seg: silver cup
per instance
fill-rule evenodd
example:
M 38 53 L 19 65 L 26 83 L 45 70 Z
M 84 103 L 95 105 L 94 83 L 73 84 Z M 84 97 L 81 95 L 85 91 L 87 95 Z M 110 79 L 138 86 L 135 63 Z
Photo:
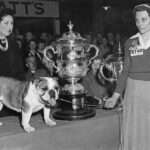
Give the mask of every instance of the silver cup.
M 67 102 L 63 104 L 60 105 L 62 109 L 54 114 L 54 117 L 57 119 L 66 120 L 70 120 L 81 119 L 86 117 L 87 118 L 91 117 L 95 115 L 94 111 L 86 107 L 86 101 L 85 99 L 86 95 L 86 91 L 82 84 L 79 83 L 80 79 L 82 79 L 86 74 L 89 68 L 88 68 L 91 63 L 91 62 L 98 54 L 99 50 L 96 46 L 89 43 L 83 38 L 82 38 L 80 34 L 72 31 L 73 26 L 70 21 L 68 26 L 69 28 L 69 32 L 64 33 L 63 36 L 51 45 L 46 47 L 44 50 L 44 55 L 45 59 L 52 63 L 54 68 L 55 68 L 58 75 L 61 79 L 66 81 L 68 82 L 64 85 L 63 85 L 60 91 L 60 100 L 64 100 L 71 104 L 72 105 L 67 106 Z

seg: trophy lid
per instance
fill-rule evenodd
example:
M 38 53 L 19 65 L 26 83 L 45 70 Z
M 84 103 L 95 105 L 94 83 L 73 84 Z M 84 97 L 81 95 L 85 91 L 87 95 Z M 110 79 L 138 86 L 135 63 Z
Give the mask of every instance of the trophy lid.
M 69 29 L 69 32 L 67 32 L 63 33 L 62 37 L 59 39 L 57 41 L 58 44 L 63 44 L 61 45 L 66 44 L 68 45 L 69 43 L 69 46 L 80 45 L 81 44 L 82 45 L 86 44 L 87 46 L 88 42 L 86 42 L 86 39 L 82 38 L 80 34 L 77 32 L 73 32 L 72 30 L 74 25 L 70 22 L 72 21 L 69 21 L 69 24 L 67 25 Z

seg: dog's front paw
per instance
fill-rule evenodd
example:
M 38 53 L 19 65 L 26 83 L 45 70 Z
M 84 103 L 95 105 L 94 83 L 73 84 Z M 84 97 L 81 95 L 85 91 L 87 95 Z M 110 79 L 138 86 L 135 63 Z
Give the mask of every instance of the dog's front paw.
M 45 123 L 50 126 L 52 126 L 56 125 L 56 122 L 50 119 L 45 119 Z
M 31 126 L 26 126 L 28 127 L 24 127 L 24 130 L 27 132 L 34 132 L 35 130 L 35 128 Z

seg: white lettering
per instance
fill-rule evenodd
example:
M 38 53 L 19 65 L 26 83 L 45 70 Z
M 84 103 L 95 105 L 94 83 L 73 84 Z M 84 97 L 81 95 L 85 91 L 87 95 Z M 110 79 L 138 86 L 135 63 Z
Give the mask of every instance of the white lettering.
M 132 50 L 130 51 L 130 55 L 133 56 L 143 55 L 143 49 L 135 49 L 137 50 Z

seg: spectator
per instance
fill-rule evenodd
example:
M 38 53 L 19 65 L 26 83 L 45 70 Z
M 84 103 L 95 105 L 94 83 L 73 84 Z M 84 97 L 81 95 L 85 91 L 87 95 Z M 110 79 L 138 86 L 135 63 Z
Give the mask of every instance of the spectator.
M 114 37 L 113 33 L 109 32 L 107 35 L 108 43 L 107 44 L 109 48 L 111 53 L 113 53 L 115 41 L 114 42 Z
M 105 96 L 107 96 L 107 89 L 105 87 L 101 85 L 97 79 L 97 72 L 100 66 L 101 60 L 98 58 L 96 58 L 91 65 L 91 68 L 87 74 L 83 79 L 82 83 L 87 91 L 88 92 L 87 95 L 88 96 L 92 97 L 99 101 L 98 104 L 101 104 L 102 103 L 101 99 Z
M 25 79 L 28 81 L 32 80 L 33 78 L 42 77 L 42 76 L 45 77 L 49 77 L 50 76 L 48 72 L 44 69 L 39 69 L 37 68 L 37 64 L 36 57 L 33 56 L 29 56 L 27 57 L 25 63 L 26 61 L 26 67 L 28 68 L 25 74 Z
M 48 34 L 47 33 L 43 31 L 43 33 L 42 31 L 39 37 L 39 40 L 44 40 L 44 41 L 47 47 L 49 44 L 50 44 Z
M 84 37 L 88 43 L 92 44 L 93 42 L 93 35 L 89 33 L 87 34 L 85 34 Z
M 102 42 L 99 47 L 99 54 L 98 54 L 101 59 L 102 57 L 102 59 L 106 57 L 106 54 L 107 56 L 110 52 L 111 53 L 109 48 L 107 44 L 108 42 L 107 38 L 105 37 L 103 37 L 102 40 Z
M 97 32 L 99 33 L 96 33 L 95 39 L 93 40 L 93 44 L 94 44 L 99 47 L 102 43 L 102 39 L 103 35 L 101 32 Z

